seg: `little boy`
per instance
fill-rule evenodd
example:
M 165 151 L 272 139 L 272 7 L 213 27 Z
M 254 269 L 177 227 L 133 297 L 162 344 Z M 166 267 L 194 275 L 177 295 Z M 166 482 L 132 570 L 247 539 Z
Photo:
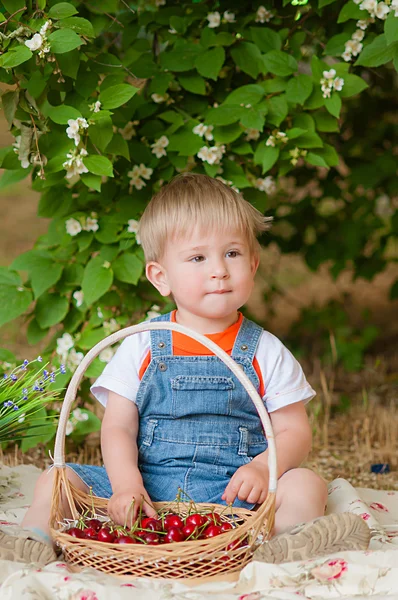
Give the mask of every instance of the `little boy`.
M 269 221 L 239 194 L 218 180 L 202 175 L 188 173 L 176 177 L 150 201 L 140 221 L 140 237 L 146 260 L 146 276 L 163 297 L 172 296 L 178 309 L 153 320 L 176 322 L 208 337 L 233 357 L 256 387 L 268 410 L 275 437 L 278 466 L 278 482 L 274 536 L 256 552 L 256 559 L 271 562 L 298 560 L 335 551 L 367 548 L 370 530 L 362 519 L 350 514 L 323 516 L 327 500 L 327 485 L 317 474 L 300 466 L 311 450 L 311 430 L 304 405 L 315 395 L 295 358 L 277 338 L 243 316 L 238 310 L 250 298 L 259 261 L 258 235 L 269 228 Z M 174 500 L 179 486 L 196 502 L 232 503 L 252 509 L 265 500 L 268 492 L 267 444 L 256 409 L 239 380 L 220 360 L 201 344 L 185 335 L 168 330 L 145 332 L 126 338 L 92 388 L 93 395 L 106 407 L 100 434 L 104 467 L 68 464 L 68 476 L 74 485 L 87 492 L 90 487 L 95 495 L 109 498 L 108 513 L 115 522 L 123 524 L 133 498 L 145 501 L 143 507 L 148 516 L 155 515 L 151 502 Z M 33 502 L 22 523 L 23 530 L 18 538 L 0 531 L 0 558 L 47 563 L 55 558 L 48 531 L 53 476 L 47 471 L 39 477 Z

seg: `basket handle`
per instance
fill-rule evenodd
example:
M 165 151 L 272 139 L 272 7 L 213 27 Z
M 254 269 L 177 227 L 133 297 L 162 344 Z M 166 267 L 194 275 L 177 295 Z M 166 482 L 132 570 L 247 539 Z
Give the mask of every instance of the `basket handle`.
M 186 335 L 201 343 L 215 354 L 233 373 L 245 388 L 253 402 L 258 413 L 267 438 L 269 453 L 268 458 L 269 480 L 269 492 L 276 492 L 277 484 L 277 465 L 275 441 L 271 423 L 263 402 L 252 383 L 240 366 L 223 350 L 215 343 L 204 336 L 182 325 L 171 322 L 151 322 L 147 321 L 118 331 L 105 338 L 95 345 L 85 356 L 74 373 L 68 386 L 62 406 L 56 436 L 54 452 L 54 468 L 65 468 L 65 437 L 66 427 L 72 405 L 81 381 L 86 370 L 101 351 L 131 335 L 150 330 L 172 330 Z

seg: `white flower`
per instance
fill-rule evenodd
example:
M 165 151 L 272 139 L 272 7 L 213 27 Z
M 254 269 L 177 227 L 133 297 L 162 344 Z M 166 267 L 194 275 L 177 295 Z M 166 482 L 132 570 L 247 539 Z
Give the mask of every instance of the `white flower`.
M 273 19 L 273 15 L 271 11 L 267 10 L 264 6 L 260 6 L 257 11 L 255 19 L 255 22 L 261 22 L 259 23 L 269 22 L 272 17 Z
M 99 355 L 99 359 L 102 363 L 103 362 L 109 363 L 112 358 L 114 354 L 114 350 L 113 352 L 112 348 L 108 347 L 101 351 Z
M 365 35 L 365 33 L 362 29 L 358 29 L 353 33 L 352 38 L 353 40 L 358 41 L 362 41 Z
M 335 69 L 331 69 L 328 71 L 323 71 L 323 77 L 326 79 L 332 79 L 336 76 L 336 72 Z
M 221 21 L 221 17 L 219 12 L 217 11 L 212 13 L 208 13 L 208 14 L 206 18 L 209 22 L 208 27 L 211 28 L 215 28 L 219 26 Z
M 266 141 L 266 146 L 270 146 L 275 147 L 275 137 L 272 135 L 270 135 Z
M 385 2 L 381 1 L 382 2 L 378 2 L 375 13 L 375 16 L 382 20 L 386 19 L 388 14 L 390 11 L 390 6 L 388 6 Z
M 106 335 L 109 335 L 114 332 L 119 330 L 120 326 L 116 320 L 116 319 L 113 318 L 108 321 L 104 321 L 103 326 Z
M 90 217 L 87 217 L 84 225 L 83 228 L 86 231 L 91 231 L 95 232 L 99 229 L 98 220 L 94 218 Z
M 134 187 L 138 190 L 141 190 L 144 186 L 145 188 L 146 184 L 141 178 L 137 177 L 138 178 L 134 178 L 130 179 L 130 187 Z
M 359 8 L 362 10 L 366 10 L 372 15 L 370 16 L 375 16 L 375 12 L 377 7 L 377 0 L 365 0 L 360 4 Z
M 368 20 L 358 20 L 356 24 L 358 28 L 364 31 L 367 29 L 369 22 Z M 356 38 L 355 37 L 355 32 L 353 36 L 353 39 L 358 39 Z
M 224 12 L 223 17 L 223 18 L 226 22 L 231 23 L 235 22 L 235 14 L 230 12 L 228 10 Z
M 167 155 L 167 153 L 165 149 L 168 145 L 169 141 L 167 137 L 163 135 L 153 144 L 151 145 L 152 151 L 156 156 L 158 158 L 160 158 Z
M 74 139 L 75 145 L 78 146 L 80 142 L 80 132 L 84 129 L 89 127 L 88 122 L 83 118 L 80 117 L 75 120 L 71 119 L 68 120 L 68 127 L 66 130 L 67 135 L 70 139 Z
M 344 79 L 339 77 L 337 77 L 334 79 L 333 86 L 336 91 L 341 91 L 344 85 Z
M 397 17 L 398 17 L 398 0 L 392 0 L 390 7 L 390 9 L 395 11 L 394 16 Z
M 129 121 L 125 126 L 124 128 L 119 128 L 118 130 L 122 137 L 127 141 L 131 140 L 136 134 L 136 130 L 134 129 L 134 125 L 138 125 L 139 121 Z
M 36 32 L 30 40 L 25 40 L 25 44 L 31 51 L 35 51 L 40 49 L 42 47 L 43 43 L 43 38 L 41 34 Z
M 77 408 L 72 411 L 72 416 L 75 421 L 80 422 L 87 421 L 89 417 L 89 415 L 85 412 L 84 412 L 79 408 Z
M 272 176 L 268 176 L 265 178 L 257 178 L 255 182 L 254 186 L 261 191 L 265 192 L 268 194 L 273 194 L 276 190 L 276 185 L 274 180 Z
M 84 294 L 82 290 L 78 290 L 73 293 L 73 297 L 76 301 L 76 307 L 80 307 L 83 304 L 84 300 Z
M 82 148 L 79 153 L 76 148 L 75 150 L 69 152 L 66 156 L 69 159 L 63 163 L 63 168 L 67 171 L 66 178 L 69 179 L 76 175 L 78 175 L 89 172 L 83 162 L 83 157 L 86 157 L 88 154 L 86 150 Z
M 350 51 L 353 56 L 357 56 L 362 50 L 363 46 L 363 44 L 355 40 L 348 40 L 345 44 L 345 50 L 346 52 Z
M 97 314 L 100 319 L 103 319 L 103 315 L 102 311 L 100 307 L 98 307 L 97 310 Z
M 341 55 L 343 59 L 347 62 L 351 60 L 352 56 L 351 52 L 347 50 Z
M 219 164 L 222 157 L 225 152 L 225 144 L 220 146 L 215 146 L 211 147 L 203 146 L 197 154 L 198 158 L 210 164 Z
M 214 127 L 213 125 L 206 125 L 201 123 L 199 124 L 192 129 L 193 133 L 202 137 L 204 136 L 206 140 L 211 141 L 213 140 L 213 135 L 211 132 L 213 131 Z
M 145 321 L 150 320 L 159 316 L 160 312 L 160 307 L 157 305 L 152 305 L 149 311 L 147 312 Z
M 20 423 L 24 422 L 26 414 L 27 413 L 22 413 L 18 419 L 18 423 Z
M 96 113 L 100 112 L 101 108 L 102 105 L 100 101 L 96 101 L 96 102 L 90 105 L 90 107 L 89 107 L 92 112 Z
M 279 131 L 276 134 L 276 138 L 280 139 L 281 142 L 286 143 L 287 143 L 288 139 L 288 137 L 285 132 Z
M 68 333 L 64 333 L 61 337 L 57 339 L 57 344 L 56 353 L 64 360 L 70 349 L 71 350 L 74 346 L 74 341 L 72 336 Z
M 40 33 L 43 37 L 47 31 L 48 28 L 52 27 L 52 22 L 49 18 L 49 20 L 45 22 L 43 26 L 41 27 L 40 32 Z
M 85 355 L 81 352 L 76 352 L 75 348 L 72 348 L 67 357 L 66 363 L 69 369 L 73 372 L 83 359 Z
M 257 140 L 260 136 L 260 131 L 256 129 L 252 128 L 248 128 L 250 129 L 246 129 L 246 134 L 245 139 L 246 141 Z
M 82 227 L 80 223 L 80 222 L 73 218 L 70 218 L 65 222 L 66 230 L 69 235 L 74 236 L 78 234 L 82 231 Z
M 152 100 L 156 103 L 161 103 L 165 102 L 169 99 L 169 95 L 166 93 L 162 95 L 156 93 L 152 93 L 151 96 Z
M 74 426 L 71 420 L 69 419 L 67 422 L 65 431 L 65 435 L 68 436 L 74 431 Z
M 375 207 L 374 211 L 376 215 L 383 219 L 391 217 L 395 213 L 394 208 L 391 203 L 390 197 L 386 193 L 377 198 Z
M 128 227 L 127 231 L 130 233 L 137 233 L 139 229 L 139 223 L 138 221 L 134 219 L 130 219 L 129 221 L 128 219 Z

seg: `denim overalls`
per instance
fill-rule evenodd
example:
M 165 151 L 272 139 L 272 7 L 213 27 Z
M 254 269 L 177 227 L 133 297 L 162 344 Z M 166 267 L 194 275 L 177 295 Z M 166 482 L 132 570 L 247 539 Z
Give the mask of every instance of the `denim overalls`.
M 139 433 L 137 442 L 139 451 L 139 467 L 146 490 L 153 501 L 173 501 L 180 487 L 193 501 L 225 504 L 221 497 L 234 472 L 241 466 L 250 462 L 253 457 L 266 450 L 268 446 L 256 408 L 245 389 L 229 368 L 217 356 L 173 356 L 172 330 L 151 330 L 150 334 L 151 344 L 151 361 L 142 378 L 136 398 L 140 418 Z M 262 328 L 244 317 L 232 351 L 231 357 L 240 365 L 255 387 L 259 389 L 259 379 L 252 364 Z M 92 488 L 95 495 L 111 496 L 110 484 L 103 467 L 91 467 L 68 464 Z M 151 322 L 170 321 L 171 313 L 153 318 Z M 250 508 L 254 505 L 236 499 L 233 506 Z

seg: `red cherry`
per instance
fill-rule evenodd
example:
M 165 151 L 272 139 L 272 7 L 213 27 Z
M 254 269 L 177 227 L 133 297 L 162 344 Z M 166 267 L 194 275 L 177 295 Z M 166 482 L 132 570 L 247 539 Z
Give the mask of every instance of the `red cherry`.
M 204 515 L 203 515 L 206 520 L 210 523 L 214 524 L 221 525 L 222 521 L 220 516 L 219 514 L 215 512 L 210 512 L 212 513 L 207 513 Z
M 142 529 L 148 529 L 152 531 L 162 531 L 162 526 L 161 522 L 155 519 L 151 518 L 152 519 L 144 519 L 142 523 L 141 524 Z M 145 525 L 144 523 L 145 520 Z
M 100 541 L 108 543 L 113 543 L 116 537 L 114 533 L 109 530 L 109 529 L 104 527 L 100 529 L 97 535 L 98 541 Z
M 68 530 L 67 531 L 68 534 L 76 538 L 84 538 L 85 536 L 83 530 L 80 529 L 76 527 L 73 527 Z
M 178 542 L 182 542 L 185 538 L 185 536 L 181 529 L 177 527 L 171 527 L 168 531 L 165 537 L 165 543 Z
M 95 518 L 88 520 L 86 524 L 87 528 L 92 528 L 96 530 L 97 532 L 102 526 L 102 522 L 98 519 L 93 519 Z
M 85 539 L 92 539 L 97 540 L 97 530 L 92 527 L 88 527 L 83 531 Z
M 173 527 L 182 528 L 184 524 L 182 518 L 178 515 L 172 514 L 170 514 L 165 517 L 164 522 L 164 530 L 168 530 Z
M 211 538 L 216 536 L 222 533 L 221 527 L 218 525 L 208 525 L 204 531 L 203 534 L 204 538 Z
M 185 523 L 186 525 L 191 524 L 195 525 L 196 527 L 200 527 L 206 523 L 206 518 L 202 515 L 198 513 L 194 513 L 194 514 L 188 516 L 186 519 Z
M 231 542 L 226 546 L 226 550 L 229 551 L 231 551 L 239 548 L 243 546 L 244 544 L 243 542 L 239 540 L 236 540 Z
M 122 535 L 116 539 L 115 542 L 119 544 L 134 544 L 135 542 L 135 540 L 129 536 L 127 535 Z
M 233 526 L 228 522 L 224 522 L 219 526 L 221 527 L 221 531 L 224 532 L 228 531 L 233 529 Z
M 144 517 L 141 521 L 140 526 L 142 527 L 140 528 L 146 529 L 147 527 L 147 523 L 154 520 L 153 517 Z
M 191 538 L 194 539 L 198 531 L 198 529 L 195 525 L 191 524 L 187 524 L 182 528 L 182 532 L 185 537 L 185 539 L 189 537 L 191 540 Z
M 160 543 L 160 540 L 158 534 L 154 532 L 150 532 L 152 533 L 146 533 L 145 537 L 143 538 L 146 543 L 150 545 L 156 545 Z

